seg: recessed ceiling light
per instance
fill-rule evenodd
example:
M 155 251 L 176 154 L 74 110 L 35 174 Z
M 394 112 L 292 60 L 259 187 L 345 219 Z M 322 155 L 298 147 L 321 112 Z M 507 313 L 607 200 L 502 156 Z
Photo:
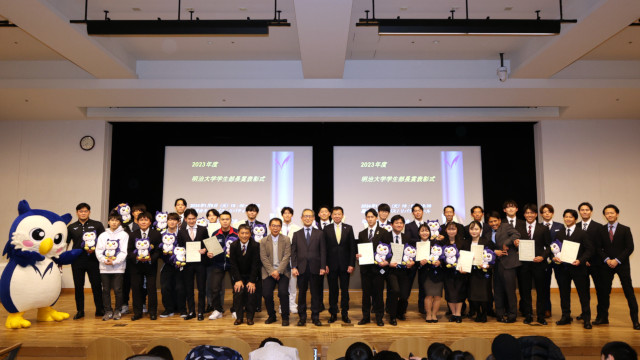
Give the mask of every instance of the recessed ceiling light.
M 239 10 L 242 11 L 246 11 L 249 10 L 245 7 L 240 7 Z
M 433 44 L 438 44 L 441 42 L 439 40 L 435 40 L 434 39 Z
M 512 7 L 506 7 L 505 6 L 504 11 L 510 11 L 514 8 Z
M 402 11 L 404 11 L 408 10 L 408 7 L 404 6 L 402 7 L 400 7 L 401 12 Z
M 136 8 L 132 8 L 133 11 L 141 11 L 141 8 L 140 8 L 134 7 Z
M 207 41 L 208 46 L 209 45 L 212 45 L 214 43 L 211 41 Z

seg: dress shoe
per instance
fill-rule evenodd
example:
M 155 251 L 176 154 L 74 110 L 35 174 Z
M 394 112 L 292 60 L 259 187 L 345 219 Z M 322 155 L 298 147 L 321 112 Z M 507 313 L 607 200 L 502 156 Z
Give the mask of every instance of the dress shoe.
M 188 313 L 184 318 L 184 320 L 188 320 L 192 319 L 196 317 L 195 313 Z
M 262 309 L 259 305 L 256 309 L 256 312 L 262 312 Z
M 398 316 L 397 314 L 397 319 L 399 320 L 406 321 L 406 315 L 404 314 L 399 314 Z
M 397 326 L 397 322 L 395 318 L 391 318 L 389 322 L 389 324 L 393 326 Z
M 384 326 L 384 321 L 381 319 L 380 319 L 376 320 L 377 327 L 378 326 Z
M 455 322 L 456 318 L 456 316 L 452 315 L 449 317 L 449 322 Z
M 505 321 L 505 323 L 514 323 L 516 322 L 516 318 L 515 316 L 513 317 L 508 317 Z
M 462 316 L 456 316 L 456 318 L 455 322 L 457 323 L 461 323 L 462 321 Z
M 316 326 L 322 326 L 322 324 L 320 320 L 318 319 L 312 319 L 312 323 Z
M 202 313 L 198 313 L 197 318 L 198 321 L 203 321 L 204 319 L 204 314 Z
M 297 324 L 297 326 L 306 326 L 306 320 L 304 320 L 300 319 Z
M 276 318 L 275 316 L 271 316 L 269 317 L 265 320 L 265 324 L 270 324 L 276 322 Z
M 494 310 L 493 309 L 489 309 L 487 312 L 487 315 L 492 317 L 496 317 L 496 314 Z
M 609 323 L 608 319 L 606 319 L 596 318 L 594 322 L 593 321 L 593 325 L 602 325 L 609 324 Z
M 426 315 L 426 310 L 424 308 L 420 308 L 419 311 L 420 314 Z
M 288 326 L 290 325 L 289 320 L 289 318 L 283 318 L 282 321 L 282 326 Z
M 581 314 L 577 316 L 576 319 L 578 321 L 583 320 L 583 318 L 582 314 Z
M 254 325 L 254 322 L 252 318 L 248 318 L 246 322 L 248 326 L 249 325 Z
M 552 315 L 550 310 L 546 310 L 544 316 L 546 318 L 551 318 Z
M 640 330 L 640 322 L 634 322 L 633 327 L 634 330 Z
M 237 319 L 234 321 L 234 325 L 239 325 L 243 323 L 242 319 Z
M 370 323 L 370 319 L 364 318 L 357 323 L 359 325 L 364 325 Z
M 136 321 L 142 318 L 142 315 L 133 315 L 131 318 L 132 321 Z
M 103 309 L 100 309 L 95 311 L 95 315 L 96 317 L 100 317 L 104 316 L 105 313 Z
M 565 325 L 572 324 L 570 323 L 574 320 L 570 317 L 567 317 L 563 316 L 560 320 L 556 322 L 556 325 Z
M 205 309 L 205 313 L 209 313 L 214 311 L 214 307 L 211 305 L 210 305 Z
M 342 322 L 345 323 L 351 323 L 351 321 L 348 316 L 348 314 L 343 314 L 341 318 L 342 318 Z
M 589 320 L 585 320 L 583 325 L 584 329 L 592 329 L 592 326 L 590 321 Z
M 478 314 L 474 320 L 474 322 L 482 322 L 482 315 L 480 314 Z
M 523 322 L 525 324 L 530 324 L 533 320 L 531 316 L 529 316 L 525 318 Z
M 337 314 L 331 314 L 330 319 L 329 318 L 328 323 L 330 323 L 330 324 L 335 322 L 336 320 L 337 322 Z
M 186 318 L 188 315 L 189 314 L 185 311 L 184 311 L 180 313 L 180 317 L 182 318 Z
M 84 311 L 79 311 L 74 315 L 73 320 L 77 320 L 83 318 L 85 316 Z M 103 315 L 104 317 L 104 314 Z
M 537 321 L 539 324 L 544 325 L 548 325 L 547 321 L 543 318 L 538 318 Z
M 157 315 L 155 314 L 151 314 L 149 315 L 150 319 L 151 320 L 155 320 L 157 319 Z

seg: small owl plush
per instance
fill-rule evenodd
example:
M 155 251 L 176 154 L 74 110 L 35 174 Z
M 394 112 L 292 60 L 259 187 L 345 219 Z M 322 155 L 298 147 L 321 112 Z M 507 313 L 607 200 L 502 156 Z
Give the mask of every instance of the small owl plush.
M 134 253 L 136 256 L 136 260 L 140 262 L 146 262 L 150 261 L 150 250 L 153 249 L 153 245 L 151 245 L 149 239 L 135 239 L 135 248 Z
M 259 243 L 263 239 L 266 232 L 266 228 L 262 225 L 256 224 L 253 229 L 253 236 L 255 241 Z
M 553 257 L 560 258 L 561 254 L 562 242 L 558 241 L 560 240 L 556 240 L 552 242 L 550 246 L 551 252 L 552 250 Z M 560 264 L 560 262 L 556 262 L 556 264 Z
M 457 262 L 459 255 L 459 253 L 456 245 L 455 244 L 451 244 L 444 247 L 444 252 L 446 267 L 449 268 L 454 268 L 457 266 Z
M 131 220 L 131 210 L 130 206 L 126 203 L 121 203 L 116 207 L 116 211 L 121 215 L 122 219 L 122 225 L 124 225 L 128 224 Z
M 176 235 L 172 233 L 165 233 L 162 238 L 162 243 L 158 246 L 160 246 L 163 252 L 163 255 L 172 255 L 175 247 L 176 245 Z
M 186 248 L 182 247 L 175 247 L 173 256 L 171 257 L 171 261 L 175 264 L 176 268 L 181 268 L 186 265 Z
M 207 218 L 203 217 L 201 217 L 196 220 L 196 225 L 199 226 L 208 226 L 208 222 Z
M 439 231 L 440 225 L 438 220 L 428 220 L 427 222 L 427 226 L 429 227 L 431 234 L 431 240 L 435 240 L 439 235 Z
M 392 226 L 390 224 L 386 224 L 383 226 L 382 227 L 389 232 L 393 231 L 392 230 Z
M 496 259 L 496 255 L 495 252 L 490 249 L 486 248 L 483 251 L 481 269 L 485 272 L 487 272 L 490 267 L 495 264 Z
M 390 247 L 388 244 L 384 243 L 379 243 L 376 248 L 376 252 L 374 256 L 374 263 L 377 264 L 387 261 L 392 257 L 392 255 L 390 251 Z
M 411 261 L 415 261 L 416 256 L 417 252 L 416 248 L 410 245 L 406 244 L 404 249 L 402 261 L 401 265 L 405 265 L 405 266 Z
M 118 239 L 112 240 L 110 239 L 106 241 L 106 243 L 104 253 L 104 257 L 109 260 L 113 261 L 115 260 L 117 255 L 120 251 L 119 246 L 120 246 L 119 241 Z
M 160 212 L 156 211 L 155 220 L 156 221 L 152 225 L 161 233 L 166 230 L 167 226 L 168 213 L 166 212 Z
M 91 252 L 95 251 L 96 245 L 96 240 L 97 236 L 96 231 L 92 231 L 88 232 L 83 233 L 83 240 L 81 245 L 84 250 L 88 253 L 93 253 Z
M 226 257 L 230 257 L 230 247 L 233 242 L 239 239 L 238 238 L 238 237 L 232 235 L 228 237 L 225 243 L 224 249 L 226 254 Z
M 442 246 L 439 245 L 434 243 L 431 247 L 430 255 L 429 255 L 427 263 L 432 265 L 436 263 L 436 261 L 442 261 L 443 257 L 443 250 Z

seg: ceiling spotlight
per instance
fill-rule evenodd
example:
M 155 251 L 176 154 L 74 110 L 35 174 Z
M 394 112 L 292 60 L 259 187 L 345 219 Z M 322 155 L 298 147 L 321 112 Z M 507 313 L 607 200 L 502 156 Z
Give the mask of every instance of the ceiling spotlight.
M 508 76 L 508 71 L 507 67 L 504 66 L 504 61 L 503 57 L 504 53 L 500 53 L 500 67 L 498 67 L 497 71 L 497 75 L 500 82 L 504 82 L 507 80 Z

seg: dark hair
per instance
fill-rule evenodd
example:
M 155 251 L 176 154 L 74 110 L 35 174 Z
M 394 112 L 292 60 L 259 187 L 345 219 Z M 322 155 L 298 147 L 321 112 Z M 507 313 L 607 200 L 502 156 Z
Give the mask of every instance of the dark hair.
M 484 209 L 480 206 L 476 205 L 477 206 L 473 206 L 470 210 L 470 212 L 472 215 L 475 209 L 480 209 L 482 213 L 484 213 Z
M 187 201 L 183 198 L 177 198 L 174 202 L 174 207 L 177 206 L 178 202 L 181 201 L 183 202 L 184 206 L 187 206 Z
M 424 209 L 422 205 L 417 203 L 416 203 L 412 206 L 411 210 L 412 212 L 414 211 L 416 207 L 420 208 L 420 210 L 424 211 Z
M 431 236 L 431 232 L 429 227 L 426 222 L 425 222 L 421 224 L 418 230 L 418 233 L 420 233 L 421 229 L 425 228 L 425 229 L 429 231 L 429 239 Z
M 168 214 L 167 219 L 170 220 L 175 220 L 180 221 L 180 215 L 175 212 L 172 212 Z
M 85 208 L 90 211 L 91 209 L 90 205 L 84 202 L 80 203 L 76 206 L 76 211 L 78 211 Z
M 603 209 L 603 216 L 607 208 L 609 208 L 613 209 L 616 213 L 617 215 L 620 212 L 617 206 L 612 204 L 607 204 Z
M 165 346 L 159 345 L 151 349 L 147 354 L 148 355 L 152 355 L 160 357 L 164 359 L 165 360 L 173 360 L 173 356 L 169 348 Z
M 493 341 L 491 346 L 492 354 L 496 360 L 509 360 L 516 359 L 518 360 L 523 359 L 522 352 L 520 344 L 516 338 L 509 334 L 504 333 L 496 336 Z
M 286 206 L 281 209 L 281 215 L 284 215 L 285 210 L 286 211 L 288 211 L 292 214 L 290 215 L 294 215 L 294 211 L 293 208 Z
M 219 215 L 221 214 L 217 211 L 219 210 L 214 209 L 210 209 L 206 212 L 206 216 L 208 219 L 209 214 L 212 213 L 217 217 L 221 216 Z
M 578 219 L 578 214 L 576 210 L 572 209 L 566 209 L 563 213 L 563 217 L 567 215 L 568 213 L 570 214 L 576 219 Z
M 501 218 L 500 214 L 496 211 L 491 211 L 488 216 L 487 219 L 489 219 L 493 217 L 498 219 L 502 219 Z
M 240 230 L 245 229 L 249 231 L 251 234 L 251 229 L 249 225 L 243 223 L 239 225 L 237 230 L 239 234 Z
M 443 209 L 443 213 L 445 212 L 447 208 L 451 208 L 454 213 L 455 213 L 455 208 L 451 205 L 446 205 Z
M 282 225 L 282 220 L 279 218 L 272 218 L 271 220 L 270 218 L 269 225 L 270 227 L 272 223 L 272 222 L 277 221 L 281 224 L 279 225 Z
M 146 218 L 151 221 L 152 219 L 153 221 L 153 216 L 148 212 L 146 211 L 142 211 L 138 216 L 138 221 L 142 218 Z
M 620 341 L 613 341 L 604 345 L 601 350 L 601 355 L 607 356 L 612 355 L 615 360 L 637 360 L 637 352 L 628 344 L 624 342 Z
M 403 358 L 396 352 L 391 351 L 387 350 L 385 350 L 378 352 L 373 358 L 373 360 L 403 360 Z
M 220 217 L 224 215 L 229 215 L 229 217 L 232 217 L 230 212 L 225 210 L 226 211 L 221 212 L 219 217 Z
M 446 360 L 448 356 L 453 352 L 446 344 L 436 342 L 430 345 L 427 350 L 427 360 Z
M 404 217 L 402 215 L 396 214 L 398 215 L 394 215 L 390 220 L 391 223 L 393 224 L 395 221 L 400 220 L 401 220 L 404 225 L 406 223 Z
M 366 216 L 370 213 L 372 213 L 376 218 L 378 217 L 378 213 L 375 209 L 371 208 L 369 209 L 365 212 L 365 216 Z
M 373 353 L 371 348 L 366 344 L 362 342 L 355 342 L 346 349 L 344 360 L 371 360 L 373 357 Z
M 467 351 L 455 350 L 447 357 L 447 360 L 475 360 L 473 355 Z
M 528 210 L 532 212 L 537 214 L 538 211 L 537 206 L 536 204 L 528 203 L 526 204 L 525 204 L 523 208 L 523 212 L 525 212 Z
M 122 216 L 115 210 L 114 210 L 110 212 L 108 216 L 108 220 L 115 219 L 122 223 Z
M 197 219 L 198 214 L 196 210 L 192 208 L 189 208 L 185 210 L 184 215 L 183 213 L 185 220 L 187 216 L 192 215 L 194 215 Z
M 329 206 L 325 205 L 321 205 L 319 208 L 318 212 L 320 212 L 323 208 L 326 209 L 327 209 L 327 211 L 331 212 L 331 208 Z
M 283 344 L 279 339 L 272 337 L 267 337 L 260 343 L 259 348 L 265 347 L 263 346 L 268 342 L 275 342 L 281 345 L 283 345 Z
M 587 206 L 592 212 L 593 210 L 593 205 L 588 202 L 583 202 L 581 203 L 580 203 L 577 209 L 578 209 L 579 211 L 582 206 Z
M 543 204 L 540 208 L 539 210 L 541 214 L 545 210 L 543 209 L 548 209 L 549 212 L 554 213 L 555 213 L 554 208 L 551 204 Z
M 331 213 L 332 213 L 337 210 L 340 210 L 344 215 L 344 211 L 342 207 L 340 206 L 335 206 L 331 209 Z
M 482 229 L 482 226 L 480 222 L 475 220 L 473 221 L 469 224 L 469 229 L 471 229 L 473 227 L 480 227 L 478 228 Z
M 515 200 L 509 199 L 507 200 L 505 200 L 503 204 L 503 209 L 504 209 L 510 206 L 514 206 L 514 207 L 518 208 L 518 206 Z
M 383 211 L 390 212 L 390 207 L 389 205 L 385 203 L 382 203 L 378 205 L 378 212 Z
M 245 212 L 254 211 L 258 213 L 259 213 L 259 208 L 256 204 L 252 203 L 248 205 L 247 205 L 245 209 Z
M 134 204 L 131 208 L 131 211 L 132 213 L 136 211 L 146 212 L 147 210 L 147 209 L 146 205 L 141 203 L 136 203 L 138 204 Z

